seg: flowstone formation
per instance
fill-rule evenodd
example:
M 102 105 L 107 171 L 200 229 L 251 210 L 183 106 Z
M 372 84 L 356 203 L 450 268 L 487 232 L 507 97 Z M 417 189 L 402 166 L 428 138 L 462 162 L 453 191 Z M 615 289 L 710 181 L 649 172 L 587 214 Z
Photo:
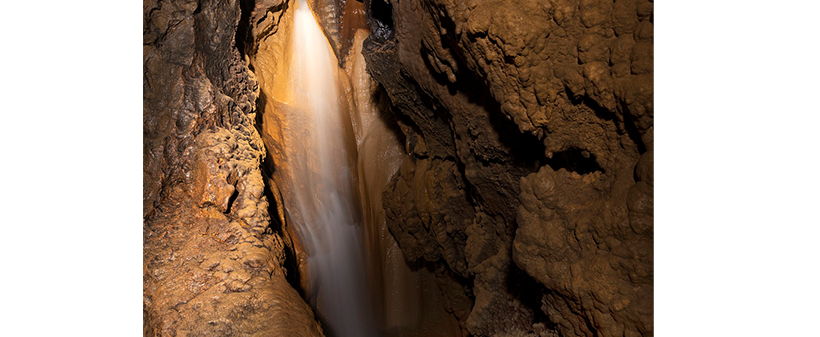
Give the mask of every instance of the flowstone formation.
M 433 264 L 440 289 L 448 289 L 448 309 L 460 321 L 464 335 L 653 336 L 653 2 L 644 0 L 546 0 L 464 0 L 365 0 L 371 33 L 363 48 L 369 73 L 386 91 L 406 142 L 407 158 L 382 195 L 389 228 L 407 259 Z
M 258 84 L 236 46 L 235 38 L 241 18 L 240 3 L 236 1 L 162 1 L 144 1 L 144 206 L 144 336 L 323 336 L 322 330 L 309 307 L 287 280 L 286 251 L 291 248 L 289 238 L 271 219 L 260 166 L 265 157 L 265 148 L 255 127 Z

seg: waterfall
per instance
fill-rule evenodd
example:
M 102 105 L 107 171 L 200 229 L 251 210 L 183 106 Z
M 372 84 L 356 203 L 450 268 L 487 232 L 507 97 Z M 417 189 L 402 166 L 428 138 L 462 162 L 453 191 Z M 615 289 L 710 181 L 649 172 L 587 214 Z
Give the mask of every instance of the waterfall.
M 375 324 L 367 290 L 361 240 L 359 206 L 355 186 L 355 171 L 351 169 L 351 158 L 356 158 L 355 147 L 347 146 L 352 135 L 348 113 L 340 102 L 345 98 L 340 96 L 338 63 L 325 36 L 305 1 L 300 0 L 294 14 L 293 30 L 289 63 L 289 95 L 282 101 L 287 105 L 285 118 L 291 118 L 290 127 L 283 131 L 288 143 L 302 145 L 290 147 L 301 149 L 287 153 L 293 181 L 293 204 L 288 206 L 290 212 L 297 212 L 302 223 L 296 226 L 309 257 L 310 295 L 326 325 L 325 330 L 334 336 L 376 336 Z

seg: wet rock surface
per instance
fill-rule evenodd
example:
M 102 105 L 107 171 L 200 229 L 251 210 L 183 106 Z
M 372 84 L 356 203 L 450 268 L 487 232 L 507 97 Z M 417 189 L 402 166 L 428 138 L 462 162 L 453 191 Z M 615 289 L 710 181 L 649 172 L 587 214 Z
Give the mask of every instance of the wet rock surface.
M 365 0 L 371 33 L 363 48 L 368 71 L 387 93 L 403 135 L 408 156 L 382 196 L 388 225 L 407 260 L 431 263 L 436 266 L 439 287 L 449 294 L 447 309 L 460 321 L 464 335 L 652 336 L 653 321 L 653 3 L 639 0 L 591 1 L 556 0 L 546 1 Z
M 257 82 L 234 42 L 241 13 L 239 1 L 144 1 L 144 155 L 144 335 L 152 336 L 322 336 L 322 331 L 310 308 L 287 280 L 286 251 L 291 248 L 276 223 L 272 224 L 260 166 L 265 157 L 265 149 L 256 128 L 256 101 L 260 91 Z

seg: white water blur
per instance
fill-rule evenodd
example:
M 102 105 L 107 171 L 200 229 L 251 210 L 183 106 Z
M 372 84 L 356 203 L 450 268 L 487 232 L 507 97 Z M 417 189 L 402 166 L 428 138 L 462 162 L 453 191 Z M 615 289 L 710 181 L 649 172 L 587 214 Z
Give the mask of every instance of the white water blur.
M 316 302 L 318 312 L 326 323 L 325 331 L 335 337 L 363 337 L 376 336 L 376 329 L 367 289 L 363 259 L 357 199 L 351 185 L 353 178 L 348 159 L 357 156 L 345 145 L 350 136 L 350 126 L 345 127 L 347 111 L 341 111 L 338 67 L 336 58 L 305 0 L 299 0 L 295 13 L 289 65 L 291 93 L 287 111 L 298 123 L 284 131 L 286 139 L 300 143 L 304 150 L 288 153 L 292 169 L 295 205 L 304 223 L 296 227 L 309 256 L 308 262 L 311 285 L 309 294 Z

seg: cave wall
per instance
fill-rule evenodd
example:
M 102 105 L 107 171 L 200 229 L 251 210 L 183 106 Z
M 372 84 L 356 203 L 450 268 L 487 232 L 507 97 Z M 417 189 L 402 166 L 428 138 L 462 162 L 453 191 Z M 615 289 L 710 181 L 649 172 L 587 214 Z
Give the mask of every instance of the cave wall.
M 440 289 L 449 289 L 448 310 L 460 320 L 464 333 L 480 336 L 520 334 L 579 336 L 653 336 L 653 3 L 645 0 L 458 1 L 452 0 L 367 0 L 365 4 L 372 33 L 363 48 L 370 75 L 385 88 L 406 142 L 407 158 L 382 195 L 389 229 L 409 261 L 426 261 L 436 266 Z
M 446 309 L 461 325 L 463 335 L 622 336 L 652 335 L 653 145 L 653 6 L 651 1 L 540 1 L 368 0 L 364 2 L 371 34 L 362 47 L 368 71 L 386 93 L 407 154 L 381 197 L 387 226 L 408 262 L 434 275 Z M 257 129 L 262 121 L 256 113 L 260 87 L 244 56 L 267 44 L 280 49 L 276 36 L 289 1 L 144 1 L 144 310 L 146 335 L 322 335 L 311 310 L 291 285 L 299 249 L 283 215 L 280 190 L 259 169 L 268 156 Z M 347 47 L 344 22 L 323 19 L 338 56 Z M 267 67 L 280 67 L 274 57 Z
M 256 129 L 256 108 L 259 86 L 237 46 L 237 31 L 244 21 L 239 1 L 144 0 L 143 108 L 144 159 L 144 336 L 322 336 L 322 330 L 309 307 L 287 280 L 286 252 L 292 248 L 280 226 L 271 221 L 268 198 L 260 166 L 266 155 L 262 140 Z M 239 45 L 245 45 L 240 33 Z

